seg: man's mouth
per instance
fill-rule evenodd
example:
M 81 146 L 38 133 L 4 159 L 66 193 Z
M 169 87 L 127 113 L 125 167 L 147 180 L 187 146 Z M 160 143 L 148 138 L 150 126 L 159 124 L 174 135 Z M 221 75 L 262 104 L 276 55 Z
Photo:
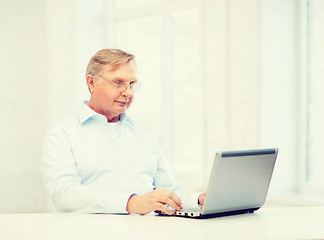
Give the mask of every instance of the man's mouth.
M 125 106 L 125 104 L 126 106 L 128 102 L 127 101 L 123 102 L 125 101 L 118 101 L 116 100 L 114 101 L 120 104 Z

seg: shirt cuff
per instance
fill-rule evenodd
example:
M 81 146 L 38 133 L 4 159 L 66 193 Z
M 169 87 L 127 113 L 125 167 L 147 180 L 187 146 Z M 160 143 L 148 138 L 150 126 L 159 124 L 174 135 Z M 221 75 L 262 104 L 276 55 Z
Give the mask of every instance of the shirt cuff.
M 135 195 L 137 194 L 131 193 L 115 193 L 112 195 L 109 194 L 109 195 L 106 206 L 107 212 L 114 213 L 128 214 L 127 210 L 126 209 L 128 201 L 131 196 Z

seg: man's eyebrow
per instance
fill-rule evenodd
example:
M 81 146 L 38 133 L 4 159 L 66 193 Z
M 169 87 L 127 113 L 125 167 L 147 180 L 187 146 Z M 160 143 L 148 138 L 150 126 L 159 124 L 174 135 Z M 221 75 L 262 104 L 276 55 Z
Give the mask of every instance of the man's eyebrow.
M 116 79 L 112 79 L 112 81 L 118 81 L 127 82 L 128 81 L 122 78 L 114 78 Z M 129 82 L 131 82 L 138 82 L 138 79 L 134 79 L 130 81 Z

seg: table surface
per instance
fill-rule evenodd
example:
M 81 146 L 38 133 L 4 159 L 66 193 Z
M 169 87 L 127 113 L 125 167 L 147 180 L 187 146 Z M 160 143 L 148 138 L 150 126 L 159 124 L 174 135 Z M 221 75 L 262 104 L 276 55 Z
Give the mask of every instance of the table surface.
M 0 214 L 0 239 L 6 240 L 31 239 L 35 240 L 58 239 L 62 240 L 69 239 L 89 239 L 93 240 L 100 239 L 165 239 L 236 239 L 309 239 L 324 239 L 324 207 L 298 207 L 268 208 L 264 207 L 252 214 L 248 214 L 208 219 L 193 219 L 174 217 L 162 217 L 151 214 L 143 216 L 139 215 L 88 214 L 64 213 L 45 213 L 23 214 Z

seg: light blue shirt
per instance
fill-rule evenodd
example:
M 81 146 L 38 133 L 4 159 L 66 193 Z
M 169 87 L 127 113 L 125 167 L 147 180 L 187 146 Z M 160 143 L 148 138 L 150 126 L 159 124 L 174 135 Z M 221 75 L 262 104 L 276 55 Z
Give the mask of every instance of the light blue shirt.
M 48 130 L 44 137 L 42 156 L 42 173 L 45 185 L 56 208 L 60 211 L 67 211 L 93 213 L 127 213 L 126 208 L 129 197 L 133 194 L 145 194 L 156 188 L 163 188 L 175 191 L 182 201 L 185 208 L 196 208 L 199 194 L 184 190 L 174 179 L 164 158 L 157 139 L 146 130 L 136 124 L 125 114 L 121 114 L 118 123 L 108 123 L 106 117 L 94 111 L 83 102 L 76 114 L 70 117 Z

